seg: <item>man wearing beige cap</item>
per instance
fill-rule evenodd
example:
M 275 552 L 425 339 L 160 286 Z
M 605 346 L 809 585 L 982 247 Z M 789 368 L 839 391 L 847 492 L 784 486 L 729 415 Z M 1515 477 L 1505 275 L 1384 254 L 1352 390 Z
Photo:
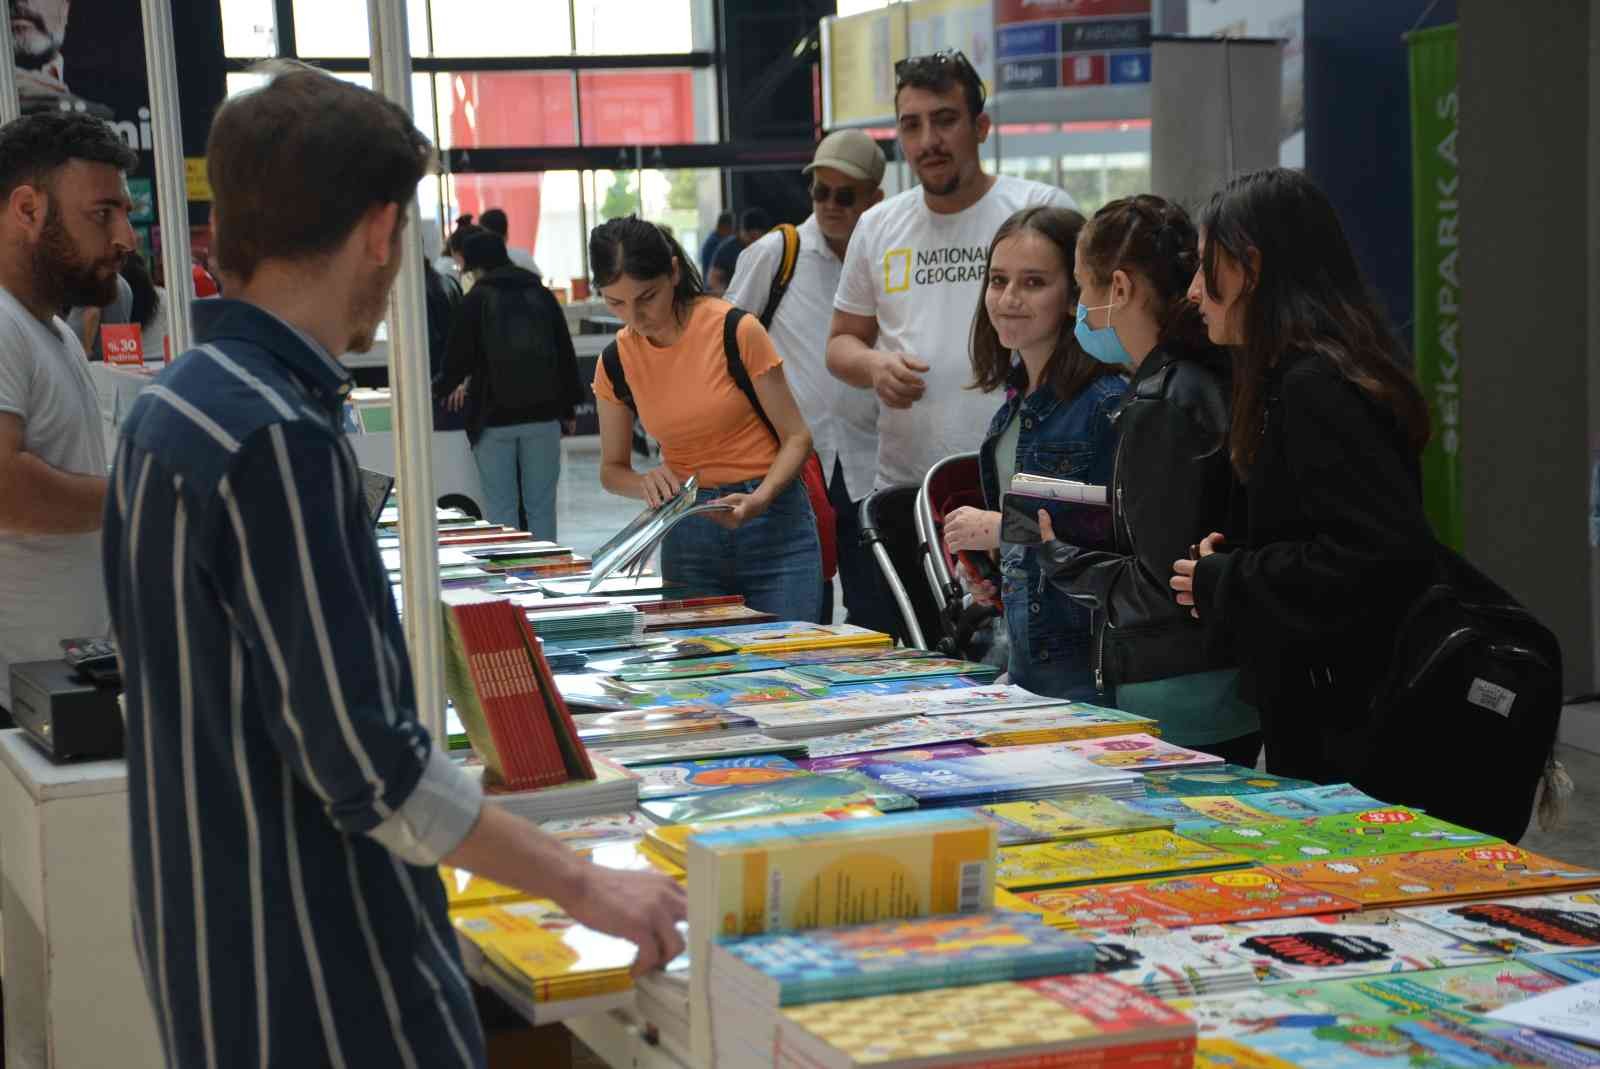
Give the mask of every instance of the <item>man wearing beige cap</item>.
M 884 154 L 871 137 L 859 130 L 841 130 L 825 136 L 804 172 L 810 176 L 814 213 L 798 227 L 799 251 L 791 279 L 774 308 L 769 306 L 784 258 L 785 237 L 781 230 L 772 231 L 743 250 L 725 299 L 763 318 L 785 365 L 785 371 L 797 403 L 810 428 L 837 517 L 839 573 L 850 621 L 871 627 L 876 622 L 871 606 L 880 600 L 872 560 L 858 544 L 858 504 L 872 489 L 877 461 L 877 399 L 872 391 L 848 386 L 829 374 L 825 361 L 830 319 L 848 242 L 863 212 L 883 199 L 880 187 L 886 164 Z M 831 618 L 832 590 L 825 592 L 823 619 Z

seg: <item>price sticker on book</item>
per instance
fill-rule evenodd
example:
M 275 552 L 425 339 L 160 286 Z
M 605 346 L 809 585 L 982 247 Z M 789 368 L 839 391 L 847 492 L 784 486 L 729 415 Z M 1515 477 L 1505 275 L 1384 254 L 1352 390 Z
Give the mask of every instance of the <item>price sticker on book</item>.
M 1513 847 L 1486 847 L 1464 851 L 1463 856 L 1468 860 L 1503 863 L 1509 863 L 1522 861 L 1525 855 L 1520 849 Z
M 1409 823 L 1415 821 L 1415 814 L 1405 810 L 1391 809 L 1375 810 L 1361 813 L 1357 818 L 1360 822 L 1370 824 L 1394 825 Z
M 1219 886 L 1229 887 L 1250 888 L 1266 886 L 1274 882 L 1270 876 L 1257 872 L 1244 872 L 1219 874 L 1212 877 L 1210 881 Z
M 101 328 L 102 351 L 106 362 L 115 366 L 143 367 L 144 361 L 141 327 L 137 324 L 104 324 Z

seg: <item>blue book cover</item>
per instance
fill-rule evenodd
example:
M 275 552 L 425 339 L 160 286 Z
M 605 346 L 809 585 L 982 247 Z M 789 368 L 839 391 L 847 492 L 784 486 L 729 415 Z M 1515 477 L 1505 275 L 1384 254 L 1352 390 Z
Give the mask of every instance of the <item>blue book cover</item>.
M 828 685 L 822 697 L 837 697 L 867 695 L 882 696 L 990 686 L 994 677 L 969 673 L 960 675 L 947 675 L 921 678 L 873 681 L 849 684 Z
M 922 802 L 949 802 L 1011 796 L 1021 793 L 1094 784 L 1125 778 L 1123 774 L 1102 768 L 1073 753 L 1062 750 L 1027 750 L 983 754 L 965 758 L 928 761 L 874 762 L 861 765 L 856 770 Z
M 1600 981 L 1600 949 L 1563 953 L 1546 953 L 1523 955 L 1520 960 L 1556 977 L 1574 982 Z
M 818 812 L 855 805 L 870 805 L 882 812 L 914 809 L 916 803 L 913 799 L 877 781 L 850 771 L 796 777 L 764 785 L 720 788 L 690 795 L 641 802 L 640 809 L 660 824 L 701 823 L 800 812 Z
M 684 760 L 638 767 L 633 770 L 639 778 L 639 797 L 643 799 L 666 798 L 726 788 L 769 784 L 810 774 L 785 757 L 770 754 Z
M 720 944 L 731 956 L 775 982 L 779 1005 L 788 1006 L 824 1001 L 1093 971 L 1097 954 L 1092 944 L 1051 928 L 1034 914 L 998 912 L 972 915 L 925 917 L 806 932 L 757 935 Z

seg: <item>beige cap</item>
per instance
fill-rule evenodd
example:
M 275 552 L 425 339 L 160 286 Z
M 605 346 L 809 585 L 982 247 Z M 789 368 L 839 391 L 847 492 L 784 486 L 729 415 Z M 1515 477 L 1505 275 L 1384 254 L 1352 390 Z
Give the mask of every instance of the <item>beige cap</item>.
M 839 171 L 855 179 L 869 181 L 875 186 L 880 185 L 886 168 L 886 160 L 882 151 L 873 139 L 862 130 L 847 129 L 831 132 L 819 143 L 812 162 L 801 172 L 808 174 L 816 168 L 825 167 Z

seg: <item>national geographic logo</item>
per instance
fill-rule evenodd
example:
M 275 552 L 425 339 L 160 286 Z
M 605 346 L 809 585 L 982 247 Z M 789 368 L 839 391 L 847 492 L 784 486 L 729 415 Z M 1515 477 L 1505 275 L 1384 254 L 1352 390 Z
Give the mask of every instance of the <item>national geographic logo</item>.
M 883 261 L 884 291 L 886 295 L 907 292 L 914 287 L 981 282 L 984 277 L 987 251 L 981 244 L 967 247 L 952 247 L 927 250 L 904 248 L 892 249 L 885 253 Z

